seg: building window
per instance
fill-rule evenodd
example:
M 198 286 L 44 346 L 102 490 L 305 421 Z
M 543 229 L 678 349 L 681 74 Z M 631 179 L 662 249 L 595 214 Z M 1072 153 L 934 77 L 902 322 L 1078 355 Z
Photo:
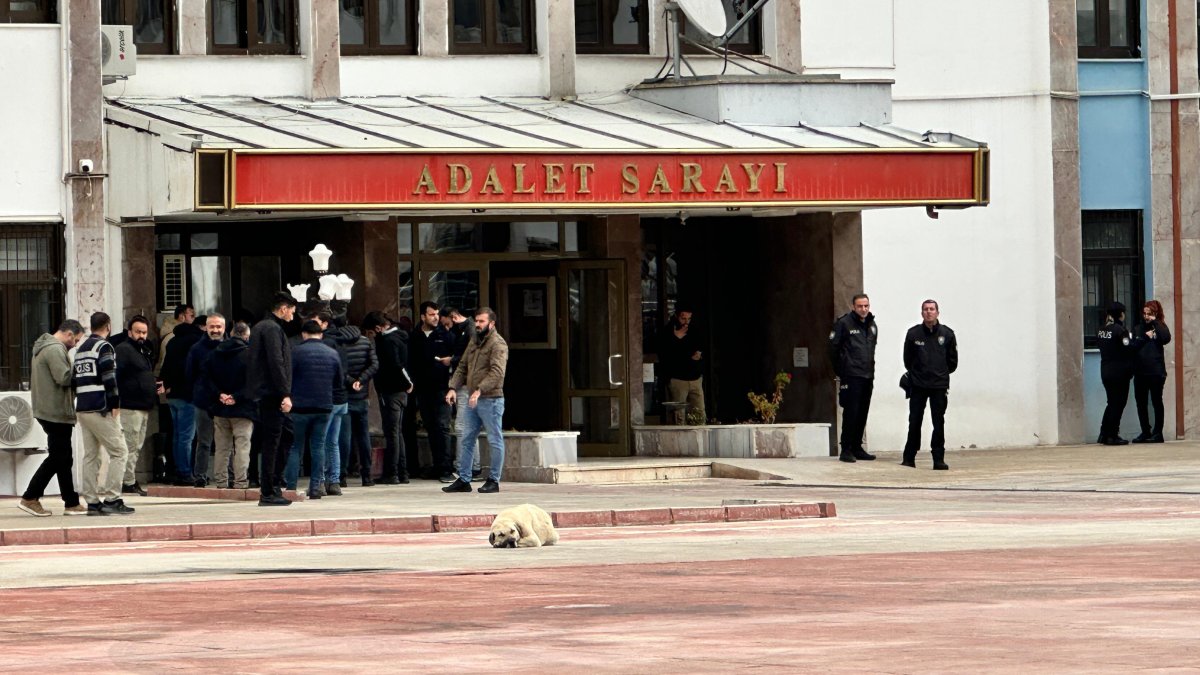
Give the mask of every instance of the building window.
M 1089 348 L 1096 347 L 1096 334 L 1103 323 L 1105 311 L 1109 302 L 1116 301 L 1123 303 L 1127 309 L 1127 323 L 1137 316 L 1144 299 L 1144 280 L 1142 249 L 1142 212 L 1137 210 L 1082 211 L 1082 247 L 1084 310 L 1084 345 Z
M 1125 58 L 1136 58 L 1140 56 L 1140 10 L 1138 0 L 1077 0 L 1077 23 L 1078 57 L 1084 59 Z
M 54 331 L 63 318 L 63 295 L 62 280 L 64 272 L 62 227 L 55 225 L 0 225 L 0 391 L 27 390 L 29 386 L 32 344 L 41 334 Z
M 533 29 L 532 0 L 454 0 L 450 3 L 451 11 L 451 53 L 460 54 L 526 54 L 533 53 Z
M 417 22 L 415 14 L 416 0 L 340 0 L 340 27 L 341 53 L 348 55 L 373 54 L 416 54 L 415 26 Z
M 761 11 L 753 16 L 729 41 L 728 48 L 738 53 L 758 55 L 762 53 L 762 42 Z M 721 0 L 726 16 L 726 30 L 732 28 L 753 3 L 736 0 Z M 693 40 L 706 44 L 711 40 L 711 36 L 698 28 L 689 24 L 682 12 L 680 16 L 685 35 Z M 680 48 L 687 53 L 708 53 L 703 50 L 685 42 Z
M 649 53 L 648 25 L 648 3 L 640 0 L 575 0 L 575 28 L 577 53 Z
M 173 3 L 168 0 L 101 0 L 101 22 L 107 25 L 131 25 L 133 29 L 134 43 L 141 54 L 174 54 L 174 38 Z
M 0 0 L 0 23 L 56 23 L 56 7 L 57 3 L 53 0 Z
M 295 32 L 296 0 L 209 0 L 208 9 L 209 51 L 213 54 L 296 54 Z

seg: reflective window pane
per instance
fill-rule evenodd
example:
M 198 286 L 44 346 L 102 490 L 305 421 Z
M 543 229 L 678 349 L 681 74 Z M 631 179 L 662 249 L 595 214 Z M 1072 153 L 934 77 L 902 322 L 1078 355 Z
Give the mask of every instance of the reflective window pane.
M 258 15 L 258 32 L 260 44 L 281 45 L 286 44 L 286 24 L 287 20 L 286 3 L 290 0 L 256 0 Z
M 218 246 L 218 234 L 214 232 L 200 232 L 190 234 L 190 242 L 192 250 L 215 250 Z
M 191 300 L 198 316 L 216 311 L 228 315 L 232 314 L 229 309 L 232 303 L 231 290 L 230 259 L 226 256 L 199 256 L 191 258 Z
M 340 39 L 343 44 L 356 45 L 365 45 L 366 29 L 366 19 L 365 12 L 367 0 L 340 0 L 339 22 L 340 26 Z
M 612 39 L 613 45 L 635 45 L 639 43 L 640 28 L 639 5 L 638 0 L 608 0 L 615 9 L 611 16 Z
M 1124 47 L 1129 45 L 1128 32 L 1128 24 L 1127 5 L 1125 0 L 1109 0 L 1109 45 L 1113 47 Z
M 411 320 L 415 316 L 414 299 L 414 285 L 413 262 L 401 261 L 398 266 L 399 268 L 399 298 L 397 314 L 397 318 L 406 317 Z
M 617 444 L 621 442 L 621 413 L 620 400 L 615 397 L 571 397 L 570 402 L 570 430 L 579 432 L 578 443 Z
M 268 311 L 274 293 L 284 289 L 281 279 L 280 260 L 279 256 L 242 256 L 240 260 L 241 274 L 240 307 L 236 308 L 257 318 L 262 316 Z
M 0 238 L 0 272 L 24 272 L 44 270 L 50 270 L 50 243 L 46 238 L 40 237 Z
M 177 233 L 173 233 L 167 234 L 161 233 L 156 235 L 156 250 L 178 250 L 181 246 L 181 235 Z
M 449 306 L 457 308 L 467 316 L 472 316 L 474 310 L 480 306 L 480 273 L 475 270 L 434 271 L 429 277 L 429 299 L 441 306 Z
M 448 253 L 453 252 L 469 252 L 477 250 L 475 240 L 477 229 L 477 223 L 419 223 L 419 247 L 422 252 Z
M 397 233 L 398 253 L 402 255 L 410 255 L 413 253 L 412 238 L 412 223 L 401 222 L 397 224 Z
M 377 0 L 379 32 L 378 39 L 380 45 L 404 45 L 408 43 L 408 5 L 406 0 Z
M 240 45 L 239 32 L 238 4 L 236 0 L 211 0 L 213 39 L 214 45 L 235 46 Z
M 1077 38 L 1079 46 L 1096 46 L 1096 0 L 1077 0 Z
M 518 44 L 524 41 L 524 19 L 522 15 L 522 0 L 494 0 L 496 12 L 496 44 Z
M 593 44 L 600 43 L 602 39 L 599 20 L 600 6 L 600 0 L 575 0 L 575 32 L 577 44 Z
M 482 0 L 454 0 L 454 34 L 453 38 L 456 43 L 481 44 L 483 40 L 482 23 Z
M 585 240 L 586 234 L 586 224 L 581 222 L 571 221 L 564 223 L 564 251 L 569 252 L 577 252 L 586 250 Z
M 121 0 L 101 0 L 101 23 L 105 25 L 118 25 L 122 23 Z M 10 8 L 12 7 L 12 3 L 10 3 Z
M 163 44 L 166 40 L 166 35 L 164 9 L 164 0 L 136 0 L 136 16 L 132 22 L 135 42 L 139 44 Z
M 21 336 L 19 344 L 31 346 L 38 336 L 44 333 L 52 332 L 55 328 L 52 324 L 52 310 L 51 293 L 50 289 L 21 289 L 19 293 L 20 298 Z M 24 389 L 24 384 L 30 381 L 30 367 L 32 355 L 32 349 L 20 349 L 21 364 L 20 380 Z
M 497 223 L 493 225 L 508 225 L 509 237 L 506 247 L 501 251 L 493 252 L 524 252 L 557 251 L 559 247 L 558 222 L 515 222 L 510 224 Z

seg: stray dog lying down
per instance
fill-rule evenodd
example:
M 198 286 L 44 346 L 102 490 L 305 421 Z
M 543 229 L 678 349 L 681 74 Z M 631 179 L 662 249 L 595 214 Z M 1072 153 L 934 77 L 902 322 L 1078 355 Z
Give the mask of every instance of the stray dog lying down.
M 542 509 L 532 504 L 524 504 L 501 511 L 493 521 L 489 537 L 490 545 L 496 548 L 535 547 L 555 544 L 559 539 L 549 514 Z

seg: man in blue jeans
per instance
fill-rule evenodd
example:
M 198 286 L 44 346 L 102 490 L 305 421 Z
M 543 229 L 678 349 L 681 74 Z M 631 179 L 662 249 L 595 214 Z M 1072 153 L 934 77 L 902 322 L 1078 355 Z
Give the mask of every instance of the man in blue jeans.
M 192 456 L 195 433 L 195 409 L 192 404 L 193 383 L 187 376 L 186 370 L 187 358 L 192 347 L 205 337 L 204 331 L 188 319 L 186 312 L 173 329 L 171 338 L 164 348 L 161 376 L 171 416 L 173 432 L 173 456 L 175 467 L 175 485 L 194 486 Z
M 334 387 L 343 383 L 343 372 L 340 358 L 335 350 L 322 343 L 323 329 L 317 321 L 310 319 L 303 324 L 301 330 L 303 342 L 291 350 L 292 379 L 291 388 L 291 414 L 294 436 L 285 471 L 285 479 L 289 489 L 296 489 L 300 466 L 300 457 L 307 442 L 311 455 L 310 480 L 307 495 L 310 499 L 319 499 L 325 473 L 324 451 L 333 404 Z
M 457 388 L 465 386 L 469 393 L 464 432 L 461 442 L 460 467 L 470 467 L 473 461 L 481 428 L 486 430 L 491 452 L 488 464 L 488 478 L 479 489 L 480 493 L 499 493 L 499 483 L 504 462 L 504 441 L 502 433 L 502 423 L 504 408 L 503 386 L 508 358 L 508 346 L 495 329 L 495 313 L 487 306 L 476 311 L 474 319 L 475 333 L 449 382 L 445 400 L 451 407 L 457 402 Z M 464 469 L 453 483 L 443 488 L 443 492 L 471 492 L 471 472 Z

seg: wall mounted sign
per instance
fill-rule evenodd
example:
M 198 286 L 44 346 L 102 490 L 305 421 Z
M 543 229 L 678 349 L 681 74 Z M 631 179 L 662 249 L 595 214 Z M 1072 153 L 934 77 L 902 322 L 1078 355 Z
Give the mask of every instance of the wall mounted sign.
M 412 150 L 363 151 L 203 150 L 197 152 L 196 210 L 311 210 L 547 208 L 638 208 L 927 205 L 954 206 L 986 205 L 988 201 L 988 148 L 951 148 L 656 151 Z

